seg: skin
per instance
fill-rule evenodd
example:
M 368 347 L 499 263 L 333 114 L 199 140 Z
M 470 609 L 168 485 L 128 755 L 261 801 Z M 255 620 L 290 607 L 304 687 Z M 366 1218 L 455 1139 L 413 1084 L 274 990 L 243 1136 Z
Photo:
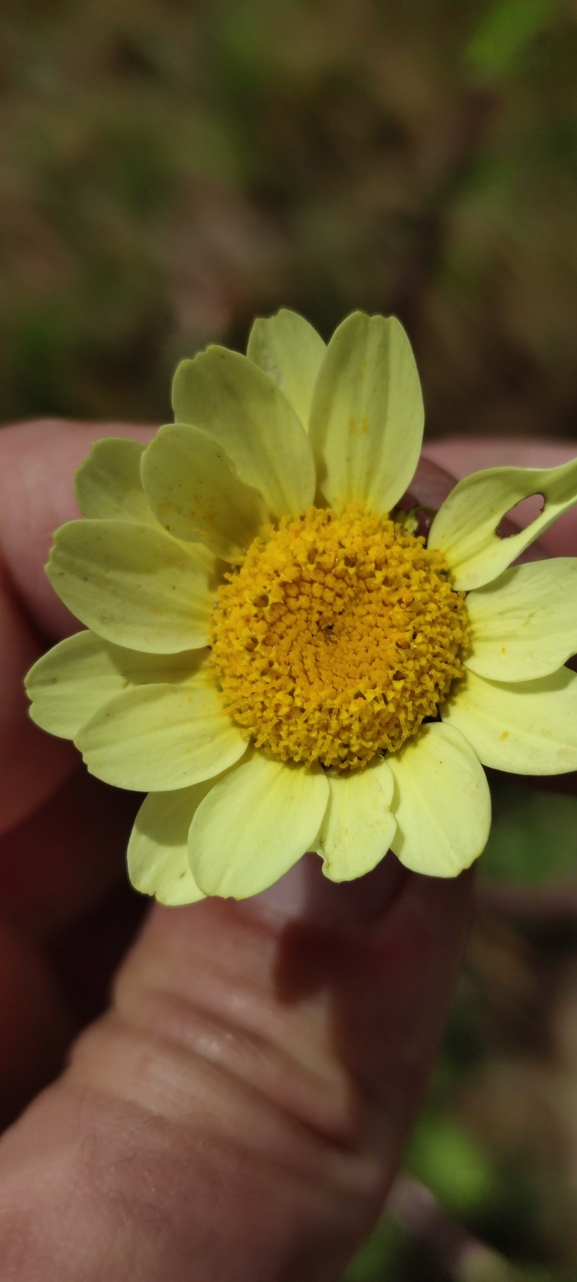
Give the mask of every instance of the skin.
M 244 904 L 215 899 L 181 909 L 151 908 L 125 887 L 124 848 L 138 800 L 88 777 L 71 745 L 44 734 L 28 720 L 21 679 L 37 655 L 79 626 L 54 594 L 42 570 L 54 528 L 77 515 L 71 477 L 94 439 L 111 434 L 150 439 L 152 428 L 43 422 L 2 429 L 0 436 L 0 753 L 0 870 L 3 890 L 0 929 L 0 1105 L 5 1125 L 20 1115 L 0 1140 L 0 1253 L 2 1282 L 302 1282 L 328 1282 L 340 1273 L 375 1221 L 382 1207 L 434 1058 L 463 948 L 471 905 L 472 875 L 448 881 L 409 874 L 391 855 L 363 881 L 338 887 L 321 877 L 319 859 L 309 855 L 272 890 Z M 428 453 L 459 475 L 496 460 L 546 466 L 572 456 L 570 447 L 512 441 L 504 458 L 491 459 L 491 442 L 460 441 L 432 446 Z M 423 467 L 412 491 L 437 507 L 452 482 L 431 463 Z M 568 518 L 543 540 L 555 553 L 576 551 L 577 524 Z M 117 961 L 109 1008 L 90 1023 L 101 1007 Z

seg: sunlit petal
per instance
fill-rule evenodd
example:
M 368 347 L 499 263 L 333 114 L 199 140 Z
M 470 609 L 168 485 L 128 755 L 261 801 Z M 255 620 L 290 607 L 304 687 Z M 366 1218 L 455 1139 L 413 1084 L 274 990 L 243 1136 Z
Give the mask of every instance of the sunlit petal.
M 457 687 L 454 696 L 441 710 L 444 722 L 461 730 L 483 764 L 506 771 L 534 775 L 551 775 L 577 770 L 577 674 L 562 666 L 557 672 L 535 681 L 504 683 L 486 680 L 472 672 Z
M 30 716 L 43 729 L 65 738 L 74 738 L 82 726 L 105 704 L 131 686 L 154 683 L 177 683 L 191 681 L 198 673 L 210 652 L 206 649 L 156 655 L 117 646 L 86 630 L 60 642 L 33 666 L 26 679 L 26 690 L 31 701 Z
M 260 494 L 240 481 L 224 448 L 216 439 L 205 432 L 188 425 L 176 424 L 162 427 L 145 452 L 142 461 L 142 477 L 150 505 L 160 524 L 178 539 L 193 541 L 200 540 L 219 557 L 232 560 L 242 555 L 267 522 L 267 512 Z
M 481 854 L 488 838 L 491 819 L 491 802 L 486 776 L 477 757 L 463 735 L 453 727 L 431 722 L 415 737 L 407 742 L 400 752 L 387 759 L 395 780 L 395 791 L 392 807 L 398 825 L 391 848 L 406 867 L 416 872 L 439 877 L 455 877 Z
M 467 667 L 481 676 L 498 681 L 511 682 L 530 680 L 554 673 L 571 655 L 577 653 L 577 558 L 557 558 L 514 567 L 507 570 L 489 585 L 468 594 L 466 602 L 470 625 L 471 652 L 465 659 Z
M 257 753 L 215 785 L 196 811 L 190 832 L 190 856 L 194 877 L 205 893 L 242 899 L 258 893 L 272 884 L 290 868 L 314 843 L 320 828 L 328 800 L 329 786 L 323 771 L 317 767 L 309 771 L 303 767 L 272 760 Z
M 111 437 L 95 442 L 92 446 L 90 454 L 75 474 L 75 491 L 78 505 L 84 517 L 95 519 L 113 519 L 151 525 L 154 529 L 158 529 L 158 524 L 152 512 L 143 489 L 140 471 L 141 458 L 145 448 L 143 444 L 135 440 Z
M 306 509 L 313 500 L 315 491 L 315 476 L 313 456 L 305 431 L 294 410 L 276 384 L 244 355 L 213 345 L 192 360 L 182 362 L 177 369 L 173 386 L 173 407 L 177 421 L 195 426 L 207 432 L 223 445 L 242 481 L 262 494 L 269 513 L 275 517 Z
M 309 434 L 315 458 L 319 486 L 328 503 L 340 512 L 350 503 L 365 503 L 370 510 L 381 513 L 390 511 L 409 485 L 416 469 L 422 442 L 424 414 L 419 378 L 409 341 L 397 318 L 371 317 L 358 311 L 347 318 L 337 329 L 330 342 L 316 382 L 311 412 Z
M 191 685 L 156 684 L 140 686 L 127 691 L 102 707 L 82 728 L 75 740 L 91 773 L 111 784 L 139 791 L 159 791 L 179 789 L 215 776 L 239 760 L 246 750 L 247 743 L 226 713 L 216 689 L 200 681 Z
M 259 318 L 254 321 L 249 338 L 247 349 L 247 356 L 275 382 L 295 411 L 304 427 L 308 430 L 310 410 L 315 383 L 326 349 L 324 342 L 309 322 L 295 312 L 281 308 L 276 315 L 267 319 Z
M 81 520 L 64 525 L 56 532 L 47 570 L 51 583 L 69 609 L 85 624 L 107 640 L 134 649 L 157 653 L 167 653 L 205 646 L 207 625 L 214 603 L 214 557 L 200 545 L 185 547 L 160 529 L 116 520 Z
M 127 854 L 129 876 L 134 887 L 142 893 L 152 896 L 165 905 L 174 906 L 195 902 L 204 898 L 192 875 L 188 853 L 188 834 L 195 810 L 213 785 L 212 779 L 188 788 L 171 792 L 150 793 L 137 814 L 129 842 Z
M 330 792 L 329 801 L 315 850 L 324 858 L 323 871 L 327 877 L 336 882 L 349 880 L 363 875 L 376 866 L 390 848 L 396 828 L 396 822 L 390 809 L 394 785 L 393 776 L 386 762 L 379 758 L 363 769 L 340 775 L 332 774 L 328 776 Z

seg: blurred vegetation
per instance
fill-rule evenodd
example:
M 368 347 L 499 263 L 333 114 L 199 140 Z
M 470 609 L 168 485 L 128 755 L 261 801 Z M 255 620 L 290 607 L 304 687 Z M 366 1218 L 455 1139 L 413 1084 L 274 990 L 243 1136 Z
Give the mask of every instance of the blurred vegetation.
M 450 431 L 573 434 L 577 420 L 577 198 L 577 0 L 308 0 L 69 0 L 2 0 L 0 79 L 0 419 L 44 413 L 157 420 L 168 417 L 168 383 L 175 360 L 213 339 L 242 347 L 252 315 L 290 304 L 308 315 L 325 334 L 352 307 L 395 311 L 403 318 L 419 352 L 431 435 Z
M 214 340 L 243 348 L 252 316 L 287 304 L 305 313 L 325 335 L 354 307 L 400 314 L 415 344 L 425 388 L 429 433 L 577 434 L 577 0 L 194 0 L 2 0 L 0 7 L 0 421 L 40 414 L 161 422 L 169 417 L 168 388 L 175 361 Z M 493 778 L 495 826 L 484 860 L 477 918 L 448 1032 L 429 1095 L 407 1151 L 408 1201 L 424 1184 L 438 1201 L 439 1232 L 418 1232 L 394 1205 L 346 1275 L 347 1282 L 577 1282 L 577 799 Z

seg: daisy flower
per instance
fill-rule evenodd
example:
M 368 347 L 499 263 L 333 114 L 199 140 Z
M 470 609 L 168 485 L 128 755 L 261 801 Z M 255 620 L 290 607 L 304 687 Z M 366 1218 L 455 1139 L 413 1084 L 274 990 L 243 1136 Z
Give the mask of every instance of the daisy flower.
M 254 322 L 245 356 L 216 345 L 178 366 L 172 391 L 176 423 L 162 427 L 148 448 L 124 438 L 99 441 L 77 475 L 77 498 L 83 517 L 58 530 L 47 571 L 55 591 L 87 628 L 59 644 L 33 667 L 27 678 L 32 717 L 42 728 L 75 741 L 90 772 L 110 784 L 147 793 L 128 844 L 129 872 L 135 887 L 169 905 L 213 895 L 243 898 L 268 888 L 308 850 L 319 853 L 326 876 L 340 882 L 369 872 L 390 850 L 412 871 L 453 878 L 481 854 L 490 828 L 490 795 L 483 766 L 540 776 L 577 769 L 577 675 L 563 665 L 577 649 L 577 557 L 511 565 L 531 542 L 577 500 L 577 461 L 547 470 L 501 467 L 472 474 L 457 484 L 435 516 L 426 542 L 399 503 L 413 479 L 421 448 L 424 416 L 419 380 L 408 338 L 397 319 L 354 313 L 338 327 L 327 347 L 304 318 L 283 309 L 275 317 Z M 527 528 L 505 539 L 496 534 L 502 517 L 532 493 L 544 496 L 542 512 Z

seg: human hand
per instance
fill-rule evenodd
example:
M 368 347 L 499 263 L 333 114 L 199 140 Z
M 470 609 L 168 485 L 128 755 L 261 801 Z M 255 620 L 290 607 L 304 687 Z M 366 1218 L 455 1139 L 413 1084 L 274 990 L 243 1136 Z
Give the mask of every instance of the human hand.
M 7 1280 L 53 1282 L 208 1280 L 243 1282 L 336 1279 L 381 1208 L 434 1056 L 466 931 L 471 893 L 470 873 L 449 882 L 410 874 L 392 856 L 361 882 L 340 886 L 322 879 L 319 859 L 309 856 L 269 892 L 244 903 L 210 899 L 183 909 L 153 907 L 139 940 L 117 974 L 113 1007 L 76 1041 L 68 1069 L 25 1113 L 0 1144 L 0 1257 Z M 6 1119 L 55 1074 L 75 1030 L 75 1015 L 87 1010 L 110 961 L 112 935 L 129 940 L 138 899 L 113 888 L 123 882 L 124 848 L 136 802 L 86 775 L 71 745 L 43 734 L 28 720 L 21 678 L 43 648 L 78 628 L 42 572 L 53 529 L 76 514 L 71 475 L 97 437 L 117 434 L 149 440 L 153 430 L 52 423 L 4 429 L 0 435 L 0 541 L 5 565 L 0 602 L 0 752 L 3 764 L 0 809 L 0 870 L 3 890 L 0 935 L 0 1088 Z M 448 490 L 447 479 L 430 465 L 418 474 L 418 499 L 437 506 Z M 545 446 L 538 462 L 550 462 Z

